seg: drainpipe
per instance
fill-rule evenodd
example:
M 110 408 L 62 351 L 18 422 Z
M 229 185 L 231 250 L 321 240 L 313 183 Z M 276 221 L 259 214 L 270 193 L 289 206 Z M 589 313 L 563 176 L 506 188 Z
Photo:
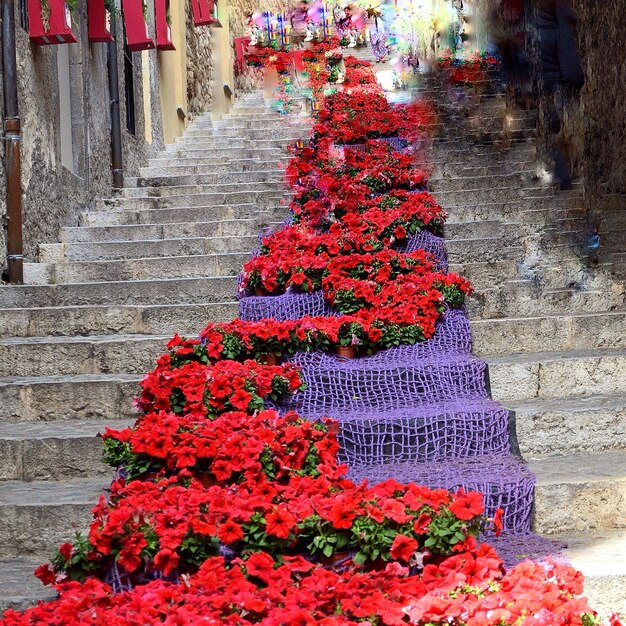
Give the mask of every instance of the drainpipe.
M 113 33 L 114 39 L 108 42 L 108 56 L 107 60 L 110 102 L 111 126 L 111 161 L 112 185 L 114 189 L 120 189 L 124 186 L 123 175 L 122 146 L 120 112 L 118 66 L 115 16 L 113 12 L 110 15 L 110 32 Z
M 22 198 L 20 149 L 21 139 L 21 124 L 19 116 L 15 35 L 14 0 L 2 0 L 2 52 L 4 111 L 4 134 L 7 218 L 7 258 L 9 283 L 16 284 L 23 284 L 23 265 Z

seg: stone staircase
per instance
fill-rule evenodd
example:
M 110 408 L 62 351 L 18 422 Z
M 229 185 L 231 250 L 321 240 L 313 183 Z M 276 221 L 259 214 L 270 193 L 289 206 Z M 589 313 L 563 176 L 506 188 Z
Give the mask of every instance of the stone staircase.
M 209 320 L 231 319 L 238 311 L 233 296 L 237 272 L 256 242 L 261 225 L 283 217 L 279 202 L 285 196 L 279 169 L 287 140 L 303 133 L 299 120 L 267 114 L 257 93 L 240 101 L 231 115 L 212 125 L 207 117 L 196 120 L 183 139 L 152 161 L 119 197 L 100 201 L 82 216 L 80 227 L 63 228 L 59 244 L 42 246 L 39 265 L 27 267 L 31 286 L 0 288 L 0 586 L 0 607 L 26 605 L 47 592 L 29 575 L 60 541 L 72 538 L 73 528 L 81 528 L 111 472 L 99 463 L 100 444 L 94 437 L 111 419 L 131 420 L 137 384 L 173 332 L 194 335 Z M 597 607 L 618 609 L 626 594 L 626 453 L 626 315 L 624 287 L 608 261 L 590 267 L 584 244 L 588 231 L 579 188 L 562 193 L 536 177 L 532 113 L 509 111 L 501 97 L 482 97 L 471 111 L 451 108 L 427 158 L 435 166 L 430 187 L 451 215 L 446 231 L 452 269 L 470 277 L 478 290 L 470 309 L 476 352 L 489 362 L 493 395 L 515 411 L 520 449 L 537 475 L 535 530 L 569 541 L 568 557 L 590 576 L 587 589 Z M 429 85 L 420 94 L 441 106 L 445 94 Z
M 110 481 L 111 469 L 101 463 L 101 440 L 95 436 L 113 422 L 117 428 L 134 419 L 133 399 L 142 375 L 151 369 L 174 332 L 195 336 L 208 321 L 231 320 L 238 312 L 235 296 L 237 274 L 255 246 L 262 226 L 282 217 L 286 198 L 281 164 L 287 160 L 286 145 L 309 131 L 306 118 L 284 118 L 266 109 L 260 92 L 240 98 L 231 114 L 214 123 L 207 114 L 192 122 L 185 136 L 149 162 L 136 179 L 129 179 L 118 197 L 100 200 L 81 215 L 80 225 L 61 229 L 60 243 L 40 246 L 39 263 L 26 265 L 26 286 L 0 286 L 0 608 L 29 605 L 37 598 L 51 596 L 31 575 L 36 566 L 48 559 L 53 549 L 88 524 L 90 510 Z
M 538 478 L 535 492 L 534 531 L 567 541 L 566 556 L 588 576 L 586 591 L 600 611 L 626 610 L 626 314 L 624 281 L 609 259 L 594 262 L 586 244 L 590 234 L 579 185 L 569 192 L 557 192 L 555 185 L 538 179 L 530 112 L 508 111 L 503 97 L 483 97 L 471 104 L 472 116 L 448 110 L 444 116 L 444 131 L 433 144 L 429 159 L 435 166 L 430 187 L 450 215 L 446 230 L 451 269 L 471 279 L 477 291 L 469 307 L 476 353 L 488 362 L 493 396 L 515 412 L 519 448 Z M 432 87 L 421 94 L 440 107 L 447 95 Z M 473 118 L 478 118 L 484 132 L 477 133 Z

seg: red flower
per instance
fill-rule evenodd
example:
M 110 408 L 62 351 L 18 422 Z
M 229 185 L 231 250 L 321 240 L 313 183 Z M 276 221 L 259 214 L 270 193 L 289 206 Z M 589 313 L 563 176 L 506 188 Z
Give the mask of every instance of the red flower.
M 413 526 L 413 531 L 417 534 L 424 534 L 428 532 L 430 524 L 432 520 L 431 516 L 423 512 L 417 519 Z
M 263 552 L 259 552 L 251 555 L 244 563 L 248 575 L 257 577 L 266 582 L 271 579 L 271 575 L 274 570 L 274 561 L 271 556 Z
M 504 512 L 502 508 L 498 508 L 494 515 L 493 522 L 495 530 L 495 535 L 497 538 L 501 534 L 503 527 L 502 521 Z
M 295 526 L 297 520 L 284 506 L 279 506 L 272 512 L 266 515 L 266 530 L 269 535 L 275 536 L 281 539 L 287 539 L 290 535 Z
M 41 565 L 35 570 L 34 575 L 45 585 L 50 585 L 56 581 L 56 575 L 48 563 Z
M 70 543 L 63 543 L 59 548 L 59 552 L 67 562 L 71 559 L 73 551 L 73 545 Z
M 391 557 L 398 560 L 409 561 L 418 548 L 418 542 L 414 539 L 398 533 L 393 542 L 391 548 Z
M 221 541 L 226 544 L 232 544 L 244 538 L 243 530 L 241 526 L 231 519 L 229 519 L 218 527 L 218 536 Z
M 484 511 L 483 494 L 476 492 L 471 492 L 467 493 L 461 488 L 455 495 L 455 499 L 449 506 L 450 511 L 460 519 L 467 521 L 483 513 Z
M 234 408 L 244 411 L 247 410 L 251 400 L 252 400 L 252 395 L 248 392 L 244 390 L 239 389 L 230 397 L 229 402 Z

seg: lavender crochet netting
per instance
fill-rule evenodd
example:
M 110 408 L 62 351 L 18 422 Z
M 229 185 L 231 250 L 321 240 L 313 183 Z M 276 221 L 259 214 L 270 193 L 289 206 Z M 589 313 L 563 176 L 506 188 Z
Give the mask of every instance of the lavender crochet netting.
M 507 410 L 490 398 L 486 377 L 486 363 L 471 354 L 472 343 L 469 322 L 463 310 L 448 310 L 440 321 L 433 339 L 410 346 L 400 346 L 366 357 L 348 360 L 326 353 L 297 354 L 291 360 L 301 367 L 308 389 L 284 402 L 279 408 L 283 410 L 297 410 L 302 416 L 314 420 L 328 415 L 339 421 L 342 460 L 350 467 L 350 477 L 359 480 L 366 478 L 375 483 L 389 478 L 456 490 L 461 487 L 484 493 L 487 514 L 492 515 L 499 506 L 505 510 L 503 521 L 507 536 L 523 537 L 536 547 L 526 551 L 540 555 L 556 551 L 554 544 L 542 542 L 530 534 L 534 477 L 524 462 L 510 454 Z M 241 318 L 252 320 L 273 317 L 277 319 L 296 319 L 304 315 L 336 315 L 319 291 L 311 294 L 288 293 L 274 297 L 241 297 L 240 302 Z M 445 241 L 427 232 L 420 232 L 407 243 L 406 250 L 426 249 L 435 255 L 442 269 L 448 268 Z

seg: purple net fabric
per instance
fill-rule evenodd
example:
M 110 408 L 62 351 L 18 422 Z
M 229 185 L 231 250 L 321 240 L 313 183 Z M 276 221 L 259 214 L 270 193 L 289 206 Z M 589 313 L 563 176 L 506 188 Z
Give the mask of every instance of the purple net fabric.
M 469 355 L 429 355 L 419 351 L 421 344 L 407 346 L 402 349 L 395 348 L 367 357 L 350 360 L 319 352 L 295 355 L 292 361 L 302 368 L 304 378 L 308 386 L 306 390 L 289 398 L 286 405 L 306 416 L 325 413 L 333 418 L 333 411 L 354 411 L 359 413 L 372 409 L 385 411 L 432 404 L 444 401 L 463 400 L 468 401 L 487 397 L 485 376 L 486 364 L 479 359 Z
M 107 584 L 111 586 L 115 593 L 120 593 L 131 590 L 137 585 L 147 584 L 155 580 L 162 580 L 176 583 L 180 581 L 178 575 L 174 572 L 166 576 L 161 572 L 157 570 L 149 570 L 146 568 L 139 572 L 129 573 L 119 567 L 118 562 L 113 562 L 103 577 L 103 581 Z
M 332 309 L 324 298 L 322 289 L 309 294 L 305 293 L 298 293 L 288 290 L 285 294 L 277 296 L 246 296 L 240 297 L 239 304 L 240 318 L 249 321 L 256 321 L 268 318 L 273 318 L 280 321 L 296 319 L 306 316 L 336 316 L 340 314 Z
M 418 250 L 423 250 L 433 255 L 437 261 L 439 269 L 446 272 L 448 271 L 448 261 L 446 245 L 444 239 L 424 230 L 417 233 L 409 238 L 404 246 L 398 248 L 398 252 L 404 252 L 409 253 Z
M 373 460 L 384 464 L 472 457 L 482 455 L 508 454 L 509 450 L 508 411 L 490 399 L 477 399 L 470 403 L 451 401 L 428 405 L 424 407 L 410 407 L 388 411 L 369 411 L 361 413 L 334 411 L 332 415 L 340 424 L 339 441 L 341 448 L 340 455 L 341 461 L 354 468 L 370 465 Z M 306 418 L 320 418 L 324 415 L 307 415 Z
M 542 537 L 533 533 L 518 535 L 510 533 L 503 533 L 500 537 L 486 536 L 485 540 L 494 547 L 504 562 L 506 569 L 511 568 L 525 560 L 529 560 L 542 562 L 550 559 L 561 563 L 568 564 L 568 560 L 561 552 L 568 545 L 564 542 Z
M 486 515 L 493 516 L 497 508 L 504 508 L 503 525 L 506 530 L 515 535 L 530 535 L 530 511 L 532 507 L 534 483 L 534 476 L 523 461 L 507 455 L 495 455 L 458 459 L 447 459 L 445 463 L 437 461 L 418 463 L 398 463 L 352 468 L 347 476 L 355 481 L 366 479 L 373 485 L 391 478 L 401 482 L 413 482 L 436 488 L 443 488 L 454 491 L 462 487 L 467 490 L 481 491 L 484 495 Z

